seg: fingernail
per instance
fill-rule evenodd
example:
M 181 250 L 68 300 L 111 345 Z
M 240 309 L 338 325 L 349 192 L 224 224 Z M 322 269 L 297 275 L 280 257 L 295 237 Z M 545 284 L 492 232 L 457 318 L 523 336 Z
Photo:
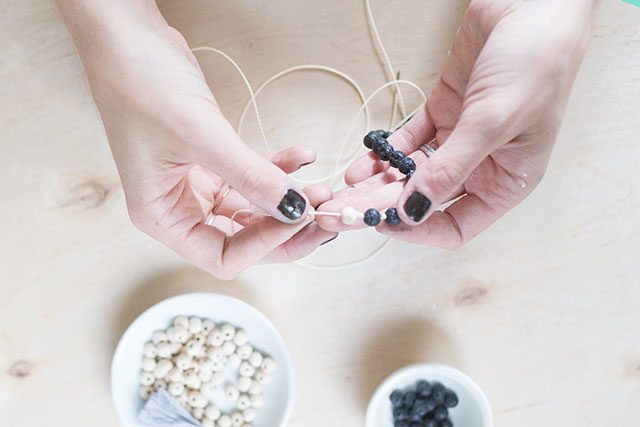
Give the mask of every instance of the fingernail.
M 312 161 L 310 162 L 304 163 L 299 166 L 302 167 L 310 165 L 315 162 Z
M 280 212 L 287 218 L 291 220 L 296 220 L 300 218 L 305 211 L 306 207 L 306 200 L 300 194 L 293 190 L 289 189 L 277 207 Z
M 319 245 L 320 246 L 322 246 L 329 243 L 334 240 L 340 235 L 338 234 L 335 235 L 335 236 L 327 240 Z
M 415 222 L 422 220 L 428 211 L 431 205 L 431 200 L 419 192 L 416 191 L 405 201 L 404 206 L 405 213 Z

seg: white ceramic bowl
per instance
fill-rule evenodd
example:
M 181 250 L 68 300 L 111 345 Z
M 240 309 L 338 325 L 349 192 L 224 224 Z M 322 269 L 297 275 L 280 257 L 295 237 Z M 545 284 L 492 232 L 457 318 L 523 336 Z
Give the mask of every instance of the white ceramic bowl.
M 451 412 L 451 419 L 455 427 L 493 427 L 493 417 L 490 405 L 486 397 L 477 384 L 462 372 L 448 366 L 435 364 L 422 364 L 406 367 L 396 372 L 389 377 L 378 387 L 369 404 L 366 417 L 366 427 L 393 427 L 393 420 L 392 409 L 389 397 L 392 391 L 396 389 L 403 389 L 414 385 L 419 380 L 437 381 L 456 392 L 459 398 L 459 404 Z
M 272 323 L 255 308 L 239 300 L 225 295 L 206 293 L 194 293 L 174 297 L 161 302 L 146 310 L 131 324 L 120 340 L 113 357 L 111 372 L 111 380 L 112 396 L 117 414 L 123 425 L 127 427 L 139 426 L 137 415 L 144 402 L 139 396 L 139 378 L 143 357 L 142 350 L 144 343 L 150 340 L 153 332 L 170 326 L 174 317 L 178 315 L 197 316 L 210 319 L 217 323 L 226 322 L 244 329 L 248 334 L 251 345 L 272 357 L 277 362 L 277 369 L 271 380 L 264 388 L 265 405 L 258 410 L 258 415 L 253 427 L 284 427 L 292 410 L 294 389 L 292 364 L 284 341 Z

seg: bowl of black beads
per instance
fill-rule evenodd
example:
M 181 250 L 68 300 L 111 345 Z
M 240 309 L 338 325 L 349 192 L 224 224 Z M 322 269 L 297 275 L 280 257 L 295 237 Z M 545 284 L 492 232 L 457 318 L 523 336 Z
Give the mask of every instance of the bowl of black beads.
M 378 387 L 369 404 L 366 419 L 366 427 L 493 427 L 493 418 L 491 408 L 485 395 L 476 383 L 463 373 L 448 366 L 433 364 L 412 365 L 394 373 Z

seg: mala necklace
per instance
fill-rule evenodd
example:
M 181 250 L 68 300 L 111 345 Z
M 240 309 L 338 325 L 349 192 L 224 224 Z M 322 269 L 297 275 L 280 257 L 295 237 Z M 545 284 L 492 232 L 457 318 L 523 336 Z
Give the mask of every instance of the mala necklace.
M 370 125 L 369 102 L 385 89 L 393 86 L 393 104 L 390 128 L 396 130 L 409 120 L 426 102 L 426 95 L 420 87 L 411 81 L 403 80 L 396 76 L 376 25 L 370 5 L 370 0 L 365 0 L 367 19 L 377 44 L 384 59 L 389 80 L 377 89 L 369 96 L 365 98 L 364 93 L 356 81 L 344 73 L 334 68 L 315 64 L 301 65 L 288 68 L 273 75 L 254 91 L 241 67 L 226 53 L 213 47 L 205 46 L 193 48 L 193 52 L 205 51 L 215 53 L 223 57 L 232 64 L 241 76 L 250 96 L 242 111 L 237 124 L 237 133 L 241 133 L 248 109 L 252 106 L 256 117 L 257 126 L 266 149 L 271 152 L 271 146 L 266 136 L 257 104 L 256 98 L 268 85 L 289 74 L 301 71 L 316 71 L 327 72 L 348 82 L 356 91 L 362 102 L 351 123 L 347 133 L 341 144 L 332 172 L 326 176 L 313 179 L 294 179 L 302 184 L 311 184 L 329 181 L 332 188 L 337 189 L 335 182 L 346 170 L 363 152 L 362 147 L 356 150 L 346 161 L 342 161 L 345 149 L 350 139 L 354 126 L 360 115 L 364 114 L 366 130 Z M 381 161 L 389 161 L 391 167 L 397 168 L 409 180 L 415 171 L 416 165 L 412 159 L 399 150 L 395 150 L 387 139 L 393 132 L 381 130 L 369 131 L 364 138 L 364 146 L 374 152 Z M 311 211 L 309 215 L 337 217 L 346 225 L 352 225 L 361 220 L 367 225 L 373 227 L 384 221 L 390 225 L 397 225 L 401 222 L 396 208 L 392 207 L 382 213 L 373 207 L 362 213 L 352 207 L 345 207 L 339 212 Z M 368 255 L 356 260 L 335 265 L 319 265 L 297 260 L 297 264 L 316 269 L 337 269 L 349 267 L 363 263 L 383 250 L 392 239 L 388 238 Z M 410 86 L 417 91 L 423 100 L 422 104 L 407 114 L 405 108 L 404 101 L 400 88 L 401 84 Z M 230 217 L 233 226 L 238 215 L 249 214 L 264 216 L 271 216 L 263 211 L 251 209 L 239 209 Z M 231 188 L 227 188 L 216 203 L 206 220 L 207 225 L 212 225 L 216 207 L 220 205 Z M 419 148 L 428 156 L 433 153 L 433 149 L 426 144 Z M 394 125 L 396 110 L 400 111 L 402 119 Z

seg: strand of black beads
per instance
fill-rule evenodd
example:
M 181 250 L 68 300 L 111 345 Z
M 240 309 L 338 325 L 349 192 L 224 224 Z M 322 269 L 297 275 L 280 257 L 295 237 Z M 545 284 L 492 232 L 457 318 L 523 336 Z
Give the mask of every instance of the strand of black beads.
M 391 166 L 397 169 L 409 179 L 412 176 L 416 169 L 416 165 L 413 159 L 407 156 L 402 151 L 396 150 L 393 147 L 387 140 L 391 133 L 383 130 L 375 130 L 368 133 L 365 136 L 363 140 L 365 147 L 372 150 L 382 161 L 389 161 Z

